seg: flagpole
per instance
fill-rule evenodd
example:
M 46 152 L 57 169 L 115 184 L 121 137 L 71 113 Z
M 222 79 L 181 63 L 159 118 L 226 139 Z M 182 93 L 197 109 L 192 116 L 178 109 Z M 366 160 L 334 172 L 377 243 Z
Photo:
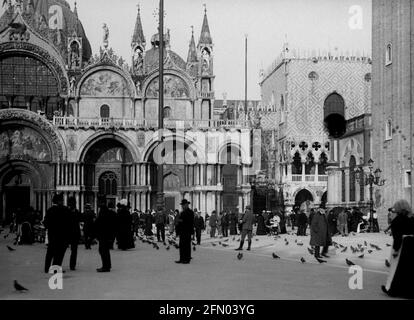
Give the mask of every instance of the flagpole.
M 164 0 L 160 0 L 159 9 L 159 106 L 158 110 L 159 116 L 159 142 L 162 148 L 163 140 L 164 118 L 164 33 L 163 35 L 164 27 Z M 164 164 L 162 163 L 158 163 L 157 174 L 157 211 L 164 211 L 165 207 L 164 192 Z M 163 159 L 157 159 L 161 162 Z
M 248 119 L 248 110 L 247 103 L 248 97 L 247 99 L 248 83 L 248 79 L 247 81 L 248 73 L 248 56 L 247 58 L 248 50 L 248 37 L 246 33 L 245 38 L 245 118 L 246 122 Z

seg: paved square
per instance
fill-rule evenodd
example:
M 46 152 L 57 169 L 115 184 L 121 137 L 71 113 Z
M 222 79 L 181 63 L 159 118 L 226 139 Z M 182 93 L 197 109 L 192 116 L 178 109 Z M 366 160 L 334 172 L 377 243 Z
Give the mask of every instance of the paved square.
M 19 246 L 16 251 L 10 253 L 6 246 L 12 244 L 12 240 L 0 239 L 0 299 L 118 299 L 179 300 L 183 299 L 196 300 L 200 299 L 213 300 L 233 299 L 239 300 L 320 299 L 390 299 L 381 292 L 380 287 L 385 282 L 387 275 L 387 268 L 384 263 L 390 252 L 391 237 L 383 234 L 354 235 L 347 238 L 335 237 L 334 241 L 348 247 L 365 241 L 382 247 L 381 251 L 374 250 L 370 253 L 367 252 L 362 260 L 348 248 L 346 254 L 332 248 L 327 264 L 319 264 L 308 252 L 309 237 L 283 236 L 276 240 L 272 237 L 254 237 L 252 252 L 243 251 L 243 260 L 237 260 L 237 254 L 234 250 L 238 245 L 238 236 L 225 239 L 208 239 L 204 234 L 202 243 L 193 254 L 193 262 L 189 265 L 178 265 L 173 262 L 178 259 L 178 251 L 173 247 L 168 251 L 163 244 L 159 250 L 137 240 L 135 249 L 125 252 L 115 250 L 111 252 L 113 265 L 113 272 L 105 274 L 96 273 L 96 268 L 100 266 L 100 259 L 96 245 L 92 251 L 87 251 L 80 245 L 78 255 L 78 270 L 74 272 L 68 270 L 69 250 L 66 254 L 64 264 L 65 269 L 63 290 L 50 290 L 48 286 L 49 275 L 42 273 L 45 253 L 45 245 Z M 345 262 L 346 257 L 363 268 L 363 290 L 349 290 L 348 283 L 350 276 L 348 267 Z M 28 293 L 17 293 L 13 287 L 14 279 L 29 289 Z M 282 258 L 276 260 L 271 257 L 274 251 Z M 302 256 L 307 263 L 299 262 Z M 223 247 L 223 243 L 230 245 Z

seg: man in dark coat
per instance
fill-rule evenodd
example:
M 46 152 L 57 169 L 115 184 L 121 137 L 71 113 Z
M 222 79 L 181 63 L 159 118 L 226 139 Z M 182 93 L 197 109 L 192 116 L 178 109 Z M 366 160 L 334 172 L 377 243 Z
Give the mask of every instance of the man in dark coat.
M 126 250 L 131 249 L 135 247 L 133 238 L 132 227 L 132 217 L 129 211 L 128 206 L 128 202 L 125 198 L 119 202 L 119 208 L 117 214 L 117 234 L 118 248 L 125 251 Z
M 213 211 L 211 216 L 209 220 L 210 232 L 210 236 L 211 238 L 215 238 L 217 225 L 217 219 L 218 219 L 216 211 Z
M 221 225 L 223 237 L 228 237 L 229 221 L 229 216 L 227 211 L 225 211 L 221 218 Z
M 237 225 L 238 219 L 237 215 L 233 212 L 230 212 L 229 218 L 230 236 L 237 235 Z
M 240 245 L 238 249 L 235 251 L 239 251 L 243 250 L 243 246 L 245 241 L 246 236 L 248 236 L 248 249 L 246 250 L 250 251 L 251 250 L 252 238 L 253 225 L 255 222 L 255 217 L 251 211 L 251 207 L 250 206 L 246 206 L 246 210 L 241 222 L 242 226 L 242 233 Z
M 56 194 L 53 198 L 52 202 L 53 204 L 46 214 L 43 223 L 48 232 L 48 246 L 45 261 L 45 265 L 44 272 L 48 273 L 53 260 L 53 265 L 61 267 L 66 250 L 69 243 L 70 235 L 69 224 L 70 226 L 70 212 L 68 208 L 63 205 L 63 194 Z
M 167 216 L 163 210 L 158 210 L 158 212 L 156 213 L 154 218 L 157 232 L 157 238 L 158 242 L 165 242 L 165 227 L 168 222 L 167 221 Z
M 332 245 L 332 240 L 328 222 L 326 215 L 325 208 L 320 208 L 315 214 L 312 219 L 311 230 L 311 236 L 310 245 L 315 247 L 315 256 L 317 259 L 321 259 L 320 247 L 323 247 L 322 256 L 326 258 L 330 258 L 327 254 L 330 245 Z
M 83 223 L 84 221 L 83 229 L 85 245 L 86 250 L 90 250 L 91 248 L 92 243 L 93 239 L 93 229 L 94 221 L 96 216 L 94 212 L 93 212 L 90 204 L 86 204 L 86 209 L 83 215 Z
M 70 211 L 70 222 L 69 226 L 70 230 L 70 247 L 71 251 L 70 260 L 70 270 L 74 271 L 76 269 L 77 255 L 77 251 L 80 239 L 81 234 L 80 227 L 81 217 L 80 213 L 76 208 L 76 200 L 73 196 L 68 199 L 68 207 Z
M 191 239 L 194 232 L 194 213 L 189 207 L 190 202 L 184 198 L 181 203 L 183 210 L 180 214 L 179 222 L 178 227 L 179 225 L 179 235 L 180 241 L 179 239 L 180 260 L 176 261 L 176 263 L 185 264 L 189 264 L 191 260 Z
M 107 208 L 106 206 L 102 206 L 97 219 L 96 219 L 94 228 L 96 237 L 99 243 L 99 253 L 101 257 L 102 263 L 102 267 L 96 270 L 99 272 L 110 272 L 112 267 L 111 263 L 110 250 L 114 240 L 115 236 L 116 212 L 112 210 Z
M 198 211 L 196 214 L 194 224 L 195 233 L 196 237 L 197 245 L 200 245 L 201 243 L 201 234 L 204 229 L 205 231 L 205 225 L 203 217 L 202 217 L 200 212 Z
M 332 237 L 333 236 L 337 233 L 337 218 L 333 210 L 330 210 L 328 214 L 328 215 L 327 219 L 328 217 L 329 229 Z

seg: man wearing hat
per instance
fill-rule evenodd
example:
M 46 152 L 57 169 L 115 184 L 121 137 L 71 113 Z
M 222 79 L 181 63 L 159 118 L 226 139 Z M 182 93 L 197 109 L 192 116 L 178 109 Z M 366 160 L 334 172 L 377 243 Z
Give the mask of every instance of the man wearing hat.
M 48 246 L 45 261 L 45 273 L 48 273 L 52 263 L 52 261 L 54 266 L 62 266 L 65 253 L 70 241 L 70 229 L 71 213 L 69 209 L 63 205 L 63 194 L 55 194 L 52 200 L 53 206 L 47 210 L 43 223 L 48 232 Z
M 176 261 L 176 263 L 185 264 L 189 264 L 191 260 L 191 239 L 194 232 L 194 213 L 189 207 L 190 202 L 184 198 L 181 203 L 183 210 L 180 214 L 180 219 L 178 223 L 179 236 L 180 240 L 179 242 L 180 260 Z
M 248 249 L 246 250 L 250 251 L 251 250 L 252 238 L 253 225 L 255 221 L 255 218 L 251 210 L 251 206 L 246 206 L 245 213 L 243 216 L 241 223 L 242 223 L 242 235 L 240 245 L 238 249 L 235 251 L 239 251 L 243 250 L 243 247 L 246 236 L 248 236 Z

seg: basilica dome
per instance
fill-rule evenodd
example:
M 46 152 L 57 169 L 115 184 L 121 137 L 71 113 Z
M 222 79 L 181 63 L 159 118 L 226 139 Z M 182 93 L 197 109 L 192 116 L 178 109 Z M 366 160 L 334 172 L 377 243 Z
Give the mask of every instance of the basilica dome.
M 12 5 L 11 8 L 5 0 L 0 11 L 0 31 L 7 27 L 10 22 L 15 16 L 18 10 L 22 11 L 22 16 L 29 25 L 49 42 L 53 44 L 60 52 L 65 60 L 67 56 L 67 39 L 75 33 L 82 38 L 83 54 L 83 60 L 88 61 L 92 54 L 91 46 L 83 28 L 82 24 L 78 18 L 76 7 L 73 12 L 66 0 L 23 0 L 20 10 L 17 1 L 11 1 Z
M 145 69 L 148 73 L 154 70 L 159 68 L 159 49 L 156 47 L 152 48 L 146 52 L 145 57 Z M 186 70 L 186 64 L 184 60 L 176 53 L 174 51 L 168 50 L 164 50 L 164 60 L 168 59 L 168 56 L 174 64 L 179 68 L 182 70 Z

